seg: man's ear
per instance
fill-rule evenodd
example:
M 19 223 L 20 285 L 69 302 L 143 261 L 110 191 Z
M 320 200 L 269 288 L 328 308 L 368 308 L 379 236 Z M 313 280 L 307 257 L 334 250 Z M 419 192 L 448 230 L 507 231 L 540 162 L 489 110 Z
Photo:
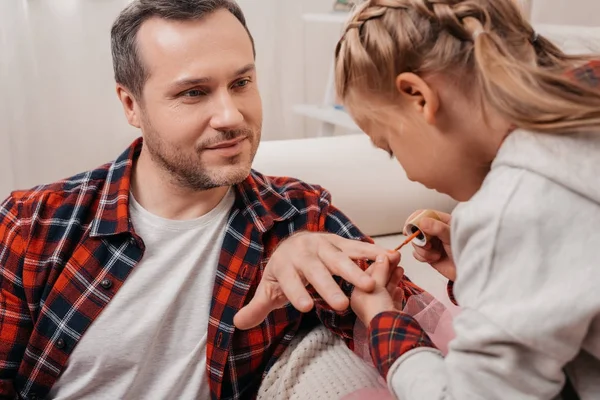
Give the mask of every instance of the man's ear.
M 417 75 L 413 73 L 402 73 L 396 77 L 396 87 L 404 104 L 407 104 L 423 116 L 427 123 L 434 126 L 436 122 L 436 117 L 439 107 L 439 98 L 436 92 L 432 89 L 430 85 Z
M 130 125 L 139 129 L 141 128 L 140 119 L 139 112 L 140 114 L 140 108 L 136 99 L 126 88 L 119 84 L 117 84 L 116 89 L 117 95 L 122 104 L 126 117 Z

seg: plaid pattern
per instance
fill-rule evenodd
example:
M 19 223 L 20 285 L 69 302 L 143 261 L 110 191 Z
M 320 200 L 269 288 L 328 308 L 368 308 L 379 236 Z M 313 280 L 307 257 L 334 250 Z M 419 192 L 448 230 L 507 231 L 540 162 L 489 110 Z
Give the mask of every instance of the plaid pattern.
M 429 337 L 412 317 L 404 313 L 391 311 L 387 311 L 379 314 L 371 321 L 369 329 L 371 357 L 383 378 L 387 379 L 388 372 L 396 360 L 410 350 L 421 347 L 430 347 L 435 348 L 435 346 Z
M 132 167 L 143 145 L 139 138 L 115 162 L 57 183 L 14 193 L 0 206 L 0 398 L 44 398 L 59 376 L 75 346 L 86 330 L 123 284 L 144 253 L 144 243 L 131 226 L 128 203 Z M 230 215 L 217 270 L 209 320 L 207 344 L 207 371 L 212 399 L 254 399 L 263 376 L 282 353 L 299 329 L 322 323 L 346 340 L 351 348 L 355 316 L 349 309 L 341 313 L 335 312 L 309 287 L 315 299 L 315 311 L 303 315 L 290 306 L 274 311 L 260 326 L 248 331 L 236 331 L 233 325 L 234 314 L 252 298 L 271 254 L 281 241 L 298 231 L 330 232 L 348 238 L 371 242 L 341 212 L 331 205 L 330 195 L 324 189 L 292 179 L 266 177 L 253 170 L 246 180 L 235 187 L 236 199 Z M 407 280 L 404 284 L 407 294 L 420 293 L 419 289 Z M 348 283 L 338 281 L 348 296 L 353 288 Z
M 593 60 L 580 67 L 573 70 L 570 74 L 573 78 L 582 83 L 591 87 L 600 89 L 600 60 Z

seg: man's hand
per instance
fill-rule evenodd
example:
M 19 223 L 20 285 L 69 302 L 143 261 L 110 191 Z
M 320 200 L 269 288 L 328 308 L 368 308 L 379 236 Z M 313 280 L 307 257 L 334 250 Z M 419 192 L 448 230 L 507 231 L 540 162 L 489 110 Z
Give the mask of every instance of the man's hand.
M 399 253 L 388 250 L 376 245 L 356 240 L 346 239 L 333 234 L 323 233 L 302 232 L 294 235 L 281 243 L 272 255 L 266 267 L 254 297 L 247 305 L 238 312 L 234 318 L 234 324 L 239 329 L 249 329 L 258 325 L 265 320 L 270 312 L 290 302 L 297 309 L 302 312 L 310 312 L 314 303 L 305 286 L 311 284 L 319 294 L 334 310 L 343 311 L 349 306 L 349 300 L 332 276 L 338 276 L 365 292 L 372 292 L 375 287 L 375 280 L 359 267 L 354 260 L 364 259 L 373 261 L 380 255 L 384 255 L 392 265 L 397 265 L 401 259 Z

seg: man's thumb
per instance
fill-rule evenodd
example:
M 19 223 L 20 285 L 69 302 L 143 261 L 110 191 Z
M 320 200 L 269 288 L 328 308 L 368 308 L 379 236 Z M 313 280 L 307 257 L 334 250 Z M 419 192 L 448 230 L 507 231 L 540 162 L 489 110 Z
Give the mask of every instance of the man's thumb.
M 236 328 L 242 330 L 247 330 L 257 326 L 266 319 L 270 312 L 277 308 L 277 304 L 269 299 L 263 285 L 259 285 L 255 294 L 251 301 L 236 314 L 233 321 Z

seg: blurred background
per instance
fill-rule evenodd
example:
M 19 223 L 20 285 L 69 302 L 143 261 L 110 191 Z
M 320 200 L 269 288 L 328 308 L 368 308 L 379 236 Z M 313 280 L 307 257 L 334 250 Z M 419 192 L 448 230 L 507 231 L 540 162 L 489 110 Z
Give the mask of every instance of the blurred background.
M 113 160 L 139 134 L 127 124 L 115 94 L 110 52 L 110 27 L 115 17 L 130 0 L 0 0 L 0 197 L 4 198 L 11 190 L 54 181 Z M 239 0 L 256 41 L 258 76 L 265 111 L 263 140 L 279 140 L 345 133 L 354 130 L 352 121 L 329 103 L 331 60 L 344 16 L 332 13 L 333 0 Z M 522 5 L 534 23 L 600 26 L 600 0 L 523 0 Z

